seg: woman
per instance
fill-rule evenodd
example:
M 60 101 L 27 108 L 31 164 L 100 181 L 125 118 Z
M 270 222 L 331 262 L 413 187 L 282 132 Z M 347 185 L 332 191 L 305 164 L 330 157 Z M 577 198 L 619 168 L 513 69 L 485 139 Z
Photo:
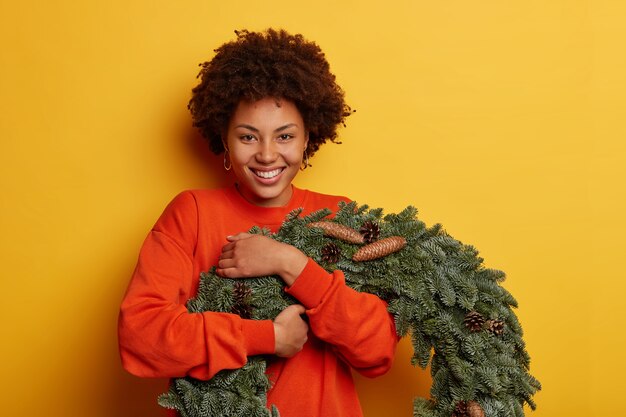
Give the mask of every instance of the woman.
M 362 416 L 350 368 L 372 378 L 390 369 L 397 340 L 393 321 L 380 298 L 355 291 L 346 286 L 341 270 L 330 274 L 294 247 L 262 236 L 244 233 L 255 225 L 276 231 L 287 214 L 294 209 L 304 207 L 303 215 L 327 207 L 335 210 L 339 202 L 348 199 L 297 189 L 291 182 L 322 144 L 337 139 L 336 128 L 351 112 L 322 52 L 315 43 L 282 31 L 269 30 L 263 33 L 237 32 L 237 39 L 218 48 L 214 58 L 202 66 L 200 83 L 194 88 L 189 107 L 194 121 L 214 153 L 224 153 L 224 168 L 234 173 L 236 186 L 213 190 L 184 191 L 169 204 L 144 242 L 132 280 L 122 303 L 119 322 L 120 351 L 124 367 L 133 374 L 145 377 L 190 377 L 207 380 L 221 370 L 243 367 L 249 355 L 276 355 L 267 368 L 273 385 L 268 395 L 268 405 L 275 404 L 283 416 Z M 285 281 L 286 291 L 300 301 L 281 312 L 274 321 L 247 320 L 233 314 L 210 312 L 190 315 L 184 304 L 197 293 L 200 273 L 216 265 L 218 274 L 229 279 L 277 274 Z

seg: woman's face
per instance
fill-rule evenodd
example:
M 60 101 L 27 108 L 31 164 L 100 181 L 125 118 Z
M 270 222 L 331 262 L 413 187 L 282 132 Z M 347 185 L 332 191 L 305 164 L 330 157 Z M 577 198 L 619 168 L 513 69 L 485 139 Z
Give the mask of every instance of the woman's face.
M 260 206 L 283 206 L 287 204 L 292 194 L 291 183 L 301 167 L 303 155 L 308 139 L 302 117 L 295 105 L 290 100 L 267 97 L 255 102 L 241 101 L 235 110 L 228 125 L 225 143 L 234 173 L 237 178 L 240 193 L 247 201 Z

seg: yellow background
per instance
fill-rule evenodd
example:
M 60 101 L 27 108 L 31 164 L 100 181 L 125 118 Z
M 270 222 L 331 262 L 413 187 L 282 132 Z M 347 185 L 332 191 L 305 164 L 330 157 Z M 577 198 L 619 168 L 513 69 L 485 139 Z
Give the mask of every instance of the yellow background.
M 1 414 L 9 416 L 118 417 L 161 415 L 154 398 L 166 388 L 164 380 L 142 380 L 126 374 L 119 364 L 116 335 L 117 310 L 143 238 L 167 202 L 182 189 L 222 184 L 221 159 L 210 156 L 190 126 L 186 105 L 200 64 L 238 28 L 283 27 L 317 41 L 324 49 L 350 103 L 357 110 L 341 133 L 342 145 L 324 147 L 295 183 L 322 192 L 343 194 L 392 212 L 414 204 L 429 225 L 440 221 L 452 235 L 480 249 L 488 266 L 507 271 L 506 287 L 516 297 L 535 376 L 544 384 L 534 417 L 610 416 L 623 412 L 624 362 L 624 259 L 626 152 L 626 53 L 626 8 L 623 1 L 588 0 L 299 1 L 14 1 L 0 1 L 0 240 L 1 295 L 0 326 Z M 410 368 L 408 343 L 402 343 L 394 369 L 380 380 L 357 380 L 366 416 L 411 416 L 411 396 L 428 394 L 428 374 Z

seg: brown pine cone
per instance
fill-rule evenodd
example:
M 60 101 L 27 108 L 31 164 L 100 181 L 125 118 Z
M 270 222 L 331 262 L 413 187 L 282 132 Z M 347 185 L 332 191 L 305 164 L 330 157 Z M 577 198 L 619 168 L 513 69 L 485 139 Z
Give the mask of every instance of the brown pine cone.
M 361 227 L 359 231 L 363 236 L 365 243 L 371 243 L 379 238 L 380 232 L 380 228 L 378 224 L 374 222 L 370 221 L 366 221 Z
M 335 244 L 331 242 L 323 246 L 321 250 L 322 260 L 328 263 L 336 263 L 339 259 L 341 252 L 340 248 Z
M 324 221 L 308 223 L 308 227 L 314 227 L 323 229 L 325 235 L 339 239 L 346 242 L 360 244 L 364 243 L 364 239 L 362 235 L 357 231 L 349 227 L 337 223 Z
M 465 401 L 458 401 L 456 405 L 451 417 L 468 417 L 467 402 Z
M 504 327 L 505 325 L 503 320 L 497 319 L 487 320 L 487 330 L 493 334 L 497 336 L 503 335 L 504 331 Z
M 467 403 L 467 415 L 470 417 L 485 417 L 485 415 L 484 411 L 478 402 L 474 401 L 470 401 L 468 402 Z
M 464 319 L 464 323 L 467 328 L 472 332 L 477 332 L 482 330 L 482 327 L 485 322 L 484 317 L 479 313 L 475 311 L 470 311 L 472 312 L 467 313 Z
M 362 247 L 354 254 L 352 259 L 357 262 L 373 260 L 387 256 L 400 250 L 406 245 L 406 239 L 400 236 L 392 236 L 366 245 Z
M 238 281 L 234 283 L 233 290 L 233 295 L 234 303 L 231 309 L 231 313 L 237 314 L 241 317 L 245 319 L 250 319 L 252 316 L 252 307 L 249 303 L 252 292 L 251 288 L 244 283 Z
M 252 317 L 252 312 L 253 310 L 251 306 L 247 304 L 240 304 L 236 304 L 235 303 L 231 309 L 231 312 L 240 316 L 241 318 L 246 319 L 251 319 Z
M 244 302 L 250 295 L 251 297 L 252 291 L 250 287 L 249 287 L 244 283 L 240 281 L 236 281 L 234 284 L 233 289 L 233 296 L 236 302 Z

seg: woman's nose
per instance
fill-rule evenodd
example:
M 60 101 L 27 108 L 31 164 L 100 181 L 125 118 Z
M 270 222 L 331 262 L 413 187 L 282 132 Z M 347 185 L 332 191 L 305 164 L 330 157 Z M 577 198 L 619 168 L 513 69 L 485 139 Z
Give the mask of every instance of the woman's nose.
M 276 145 L 273 141 L 264 141 L 260 143 L 258 151 L 256 155 L 256 159 L 260 162 L 266 164 L 273 162 L 277 159 L 278 153 Z

